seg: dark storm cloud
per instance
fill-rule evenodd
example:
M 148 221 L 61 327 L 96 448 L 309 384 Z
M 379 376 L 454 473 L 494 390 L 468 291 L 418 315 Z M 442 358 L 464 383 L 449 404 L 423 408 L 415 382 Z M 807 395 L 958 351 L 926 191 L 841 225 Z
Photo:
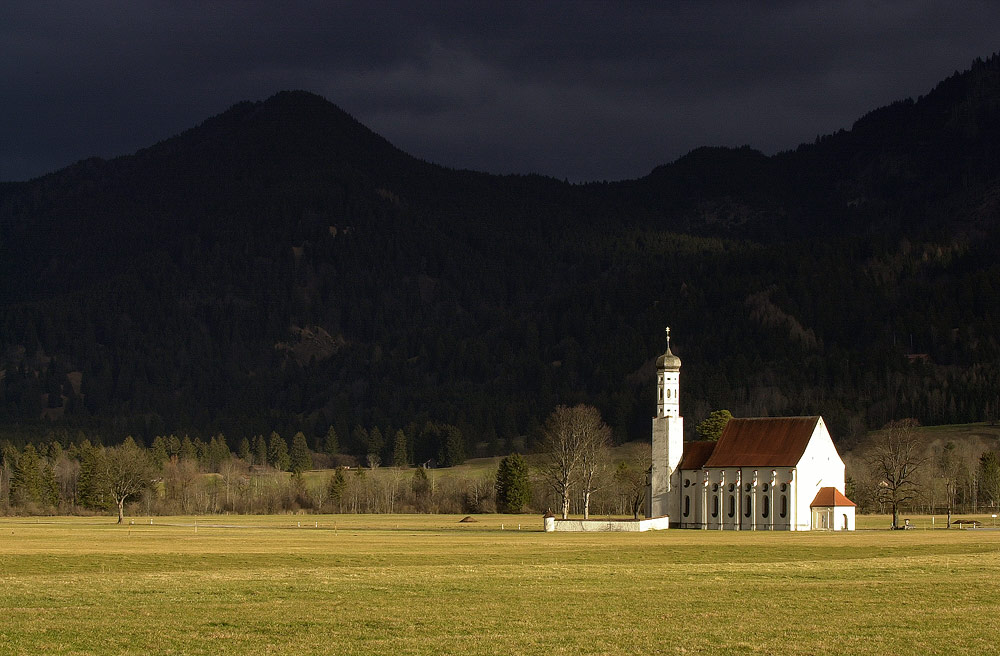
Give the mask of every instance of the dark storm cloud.
M 108 156 L 131 152 L 187 128 L 241 100 L 266 98 L 280 89 L 301 88 L 320 93 L 408 152 L 445 165 L 499 172 L 536 172 L 578 180 L 637 177 L 699 145 L 751 145 L 770 153 L 845 127 L 868 110 L 900 98 L 926 93 L 940 79 L 997 49 L 994 27 L 1000 23 L 1000 7 L 985 3 L 912 2 L 652 3 L 453 3 L 157 2 L 138 0 L 130 2 L 13 2 L 0 10 L 0 180 L 34 176 L 91 155 Z

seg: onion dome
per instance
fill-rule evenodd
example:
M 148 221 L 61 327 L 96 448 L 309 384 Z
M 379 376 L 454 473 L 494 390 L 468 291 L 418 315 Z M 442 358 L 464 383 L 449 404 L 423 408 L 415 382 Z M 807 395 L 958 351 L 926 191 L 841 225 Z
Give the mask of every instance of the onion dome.
M 670 330 L 668 326 L 666 329 L 667 341 L 667 346 L 666 350 L 662 355 L 658 357 L 656 362 L 658 370 L 679 370 L 681 366 L 681 362 L 680 358 L 673 354 L 670 349 Z

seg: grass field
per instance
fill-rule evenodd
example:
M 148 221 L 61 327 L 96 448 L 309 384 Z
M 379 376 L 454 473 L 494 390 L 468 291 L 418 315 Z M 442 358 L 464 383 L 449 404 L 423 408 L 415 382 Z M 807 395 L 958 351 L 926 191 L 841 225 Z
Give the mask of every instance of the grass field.
M 997 630 L 1000 626 L 1000 530 L 862 530 L 851 534 L 670 531 L 640 534 L 544 534 L 536 516 L 484 516 L 475 524 L 460 524 L 457 516 L 285 516 L 269 517 L 181 517 L 137 519 L 135 525 L 118 527 L 107 518 L 36 518 L 0 520 L 0 653 L 29 654 L 674 654 L 999 654 Z M 864 517 L 860 526 L 886 526 L 889 519 Z

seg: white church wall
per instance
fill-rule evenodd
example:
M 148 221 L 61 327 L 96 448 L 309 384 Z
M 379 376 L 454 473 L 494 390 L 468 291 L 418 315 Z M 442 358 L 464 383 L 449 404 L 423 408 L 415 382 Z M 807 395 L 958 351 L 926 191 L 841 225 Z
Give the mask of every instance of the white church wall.
M 721 528 L 730 530 L 738 528 L 740 515 L 739 492 L 737 488 L 738 469 L 719 469 L 711 471 L 717 472 L 716 479 L 720 484 L 721 518 Z
M 683 451 L 682 437 L 683 433 L 683 418 L 659 416 L 652 419 L 652 454 L 650 515 L 654 517 L 668 515 L 677 517 L 679 508 L 677 490 L 681 483 L 678 467 Z
M 796 468 L 798 483 L 796 491 L 796 523 L 795 530 L 808 530 L 812 527 L 814 518 L 810 505 L 821 487 L 836 487 L 841 493 L 845 493 L 845 467 L 834 445 L 824 422 L 820 418 L 809 443 Z
M 835 530 L 842 530 L 855 531 L 855 507 L 843 507 L 841 508 L 837 508 L 837 520 Z
M 774 490 L 774 521 L 776 530 L 792 530 L 794 518 L 794 497 L 793 490 L 794 468 L 790 467 L 776 468 L 777 478 Z
M 758 468 L 707 469 L 708 485 L 704 483 L 707 470 L 682 470 L 680 480 L 679 513 L 673 525 L 686 528 L 757 530 L 791 530 L 794 519 L 792 484 L 794 467 Z M 809 526 L 808 509 L 801 525 L 807 530 Z M 757 483 L 754 487 L 754 471 L 757 471 Z
M 855 507 L 845 506 L 830 507 L 823 506 L 811 508 L 812 525 L 814 530 L 851 531 L 855 531 Z
M 758 470 L 758 484 L 756 492 L 756 530 L 790 530 L 792 522 L 792 512 L 790 488 L 792 479 L 792 467 L 775 467 Z
M 697 471 L 685 470 L 680 473 L 680 484 L 679 507 L 676 515 L 679 519 L 679 525 L 684 528 L 696 528 L 700 518 L 700 502 L 701 492 L 697 483 Z
M 725 486 L 720 483 L 717 473 L 709 470 L 709 479 L 710 483 L 707 492 L 707 529 L 717 530 L 724 527 L 725 515 Z

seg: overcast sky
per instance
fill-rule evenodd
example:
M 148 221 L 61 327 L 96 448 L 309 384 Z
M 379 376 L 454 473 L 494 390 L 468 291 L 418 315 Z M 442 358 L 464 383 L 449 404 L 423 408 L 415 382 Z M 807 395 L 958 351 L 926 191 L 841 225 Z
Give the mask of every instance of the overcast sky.
M 440 2 L 153 1 L 5 0 L 0 6 L 0 180 L 28 179 L 88 157 L 127 154 L 183 131 L 243 100 L 262 100 L 282 89 L 305 89 L 324 96 L 408 153 L 443 165 L 501 173 L 540 173 L 574 181 L 635 178 L 702 145 L 751 146 L 770 154 L 849 126 L 865 112 L 898 99 L 927 93 L 939 80 L 1000 49 L 1000 3 L 937 1 L 872 2 L 814 1 L 790 2 Z

